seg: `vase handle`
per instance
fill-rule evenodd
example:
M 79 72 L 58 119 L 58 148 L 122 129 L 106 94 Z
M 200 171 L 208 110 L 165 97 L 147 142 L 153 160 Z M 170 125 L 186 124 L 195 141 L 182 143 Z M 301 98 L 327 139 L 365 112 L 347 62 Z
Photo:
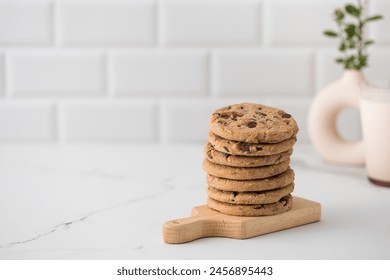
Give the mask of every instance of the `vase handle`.
M 320 94 L 313 102 L 309 111 L 308 124 L 310 138 L 314 146 L 321 156 L 326 160 L 333 163 L 339 163 L 360 165 L 364 164 L 364 147 L 363 140 L 355 142 L 350 142 L 343 140 L 337 129 L 337 119 L 339 115 L 344 109 L 351 108 L 359 109 L 359 101 L 357 98 L 353 99 L 344 97 L 339 95 L 332 95 Z

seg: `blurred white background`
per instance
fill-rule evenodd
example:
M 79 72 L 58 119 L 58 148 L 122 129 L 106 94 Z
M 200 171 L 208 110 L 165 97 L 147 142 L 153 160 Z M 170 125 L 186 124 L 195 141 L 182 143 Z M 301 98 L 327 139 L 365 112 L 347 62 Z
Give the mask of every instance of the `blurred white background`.
M 322 30 L 336 27 L 331 17 L 334 8 L 346 2 L 333 0 L 99 0 L 58 1 L 52 0 L 8 1 L 0 0 L 0 142 L 14 141 L 71 142 L 88 141 L 197 142 L 206 141 L 209 115 L 215 108 L 236 102 L 253 101 L 281 107 L 296 118 L 301 129 L 300 141 L 309 141 L 306 128 L 306 117 L 312 97 L 325 85 L 341 76 L 343 68 L 333 62 L 336 54 L 336 42 L 322 36 Z M 368 34 L 377 44 L 370 51 L 370 65 L 365 73 L 369 81 L 379 86 L 388 87 L 390 82 L 390 0 L 372 0 L 369 12 L 383 14 L 386 20 L 371 24 Z M 359 137 L 359 115 L 354 111 L 345 113 L 340 124 L 347 138 Z

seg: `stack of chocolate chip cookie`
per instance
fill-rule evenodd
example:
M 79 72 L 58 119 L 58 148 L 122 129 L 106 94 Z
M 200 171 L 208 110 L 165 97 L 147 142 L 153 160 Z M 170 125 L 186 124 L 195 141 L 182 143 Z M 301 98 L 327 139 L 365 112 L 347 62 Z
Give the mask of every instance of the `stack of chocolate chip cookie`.
M 294 172 L 290 167 L 290 157 L 292 153 L 298 131 L 297 123 L 291 115 L 279 109 L 258 104 L 242 103 L 218 109 L 212 115 L 210 121 L 210 130 L 208 136 L 209 143 L 206 144 L 205 150 L 204 169 L 207 173 L 208 193 L 208 206 L 225 214 L 240 216 L 262 216 L 282 213 L 291 209 L 293 200 L 291 194 L 294 188 Z

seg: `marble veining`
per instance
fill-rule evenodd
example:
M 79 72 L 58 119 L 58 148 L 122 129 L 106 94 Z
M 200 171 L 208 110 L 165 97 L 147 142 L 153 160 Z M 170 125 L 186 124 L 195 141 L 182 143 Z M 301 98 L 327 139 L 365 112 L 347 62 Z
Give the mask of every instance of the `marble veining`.
M 4 245 L 0 245 L 0 248 L 8 248 L 13 246 L 35 241 L 46 236 L 54 233 L 60 230 L 68 230 L 73 224 L 80 223 L 95 215 L 98 215 L 105 212 L 115 210 L 121 207 L 125 207 L 129 205 L 134 203 L 157 198 L 158 196 L 174 189 L 174 186 L 170 182 L 172 178 L 167 178 L 160 183 L 164 188 L 160 191 L 156 193 L 137 198 L 132 199 L 120 204 L 116 205 L 106 208 L 97 210 L 77 219 L 59 224 L 53 227 L 50 231 L 39 234 L 36 236 L 26 240 L 12 242 L 8 244 Z M 119 177 L 121 181 L 125 178 L 124 176 L 108 174 L 97 170 L 93 170 L 92 172 L 84 172 L 81 174 L 85 175 L 85 174 L 104 178 L 108 178 L 112 180 L 117 180 Z M 142 246 L 137 246 L 136 249 L 142 249 Z M 47 169 L 51 172 L 54 169 Z M 46 170 L 45 168 L 40 170 Z
M 98 212 L 92 213 L 89 215 L 76 220 L 57 225 L 53 227 L 53 229 L 48 232 L 42 233 L 32 238 L 26 240 L 20 241 L 11 242 L 11 243 L 4 245 L 0 245 L 0 248 L 8 248 L 13 246 L 22 244 L 27 243 L 33 241 L 35 241 L 39 239 L 55 232 L 58 230 L 67 229 L 73 224 L 76 223 L 81 222 L 88 218 L 88 216 L 98 213 L 100 211 L 96 211 Z

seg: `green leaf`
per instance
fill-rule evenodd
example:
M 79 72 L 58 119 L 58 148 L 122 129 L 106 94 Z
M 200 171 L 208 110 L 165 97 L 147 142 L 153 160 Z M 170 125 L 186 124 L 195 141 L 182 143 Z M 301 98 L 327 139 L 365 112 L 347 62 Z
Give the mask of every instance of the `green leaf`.
M 345 42 L 341 42 L 339 46 L 339 51 L 343 52 L 344 51 L 347 49 L 346 43 Z
M 373 44 L 376 42 L 372 40 L 368 40 L 364 42 L 364 46 L 368 46 Z
M 381 15 L 374 15 L 376 16 L 371 16 L 365 19 L 364 22 L 375 21 L 383 19 L 383 16 Z
M 329 37 L 338 37 L 338 34 L 336 32 L 328 30 L 327 30 L 323 32 L 323 34 Z
M 355 41 L 351 39 L 352 40 L 348 40 L 348 47 L 349 49 L 353 49 L 356 48 L 356 42 Z
M 337 63 L 344 63 L 344 59 L 340 57 L 338 58 L 336 58 L 335 61 Z
M 345 16 L 344 12 L 342 10 L 338 9 L 336 9 L 334 13 L 335 15 L 335 20 L 339 22 L 343 20 Z
M 367 65 L 368 57 L 367 55 L 360 55 L 358 58 L 358 60 L 360 68 L 365 67 Z
M 361 10 L 355 6 L 351 4 L 347 4 L 345 7 L 346 12 L 352 16 L 357 17 L 359 17 L 361 14 Z
M 355 56 L 353 55 L 349 56 L 344 60 L 344 67 L 347 69 L 354 69 L 356 68 L 355 63 Z
M 349 39 L 355 36 L 356 34 L 357 36 L 357 29 L 355 25 L 351 24 L 350 24 L 346 26 L 344 30 L 347 36 L 347 39 Z

